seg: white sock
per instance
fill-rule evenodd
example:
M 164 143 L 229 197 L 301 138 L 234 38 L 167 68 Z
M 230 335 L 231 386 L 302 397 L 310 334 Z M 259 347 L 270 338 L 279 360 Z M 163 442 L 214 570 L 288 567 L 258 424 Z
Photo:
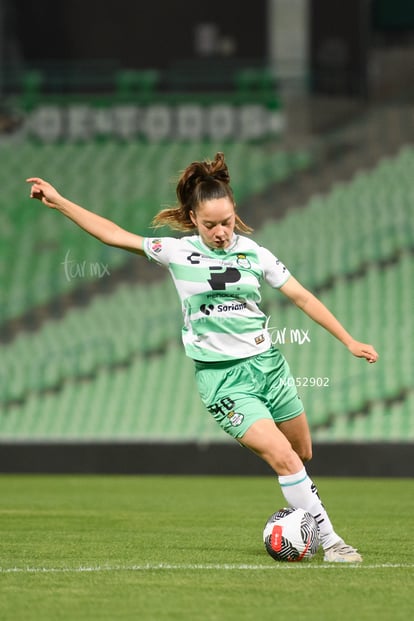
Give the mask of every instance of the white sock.
M 328 515 L 320 499 L 316 486 L 309 477 L 305 468 L 292 475 L 279 476 L 278 479 L 284 497 L 291 507 L 301 508 L 310 513 L 317 521 L 319 528 L 322 547 L 326 549 L 330 547 L 342 539 L 334 532 L 334 529 Z

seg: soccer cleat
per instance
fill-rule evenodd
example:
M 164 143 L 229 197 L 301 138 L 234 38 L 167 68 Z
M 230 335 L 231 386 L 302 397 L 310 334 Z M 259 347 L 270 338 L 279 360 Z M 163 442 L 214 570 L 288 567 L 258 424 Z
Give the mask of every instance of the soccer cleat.
M 341 540 L 329 548 L 325 550 L 324 561 L 328 562 L 332 562 L 355 563 L 362 562 L 362 557 L 355 548 L 354 548 L 346 544 Z

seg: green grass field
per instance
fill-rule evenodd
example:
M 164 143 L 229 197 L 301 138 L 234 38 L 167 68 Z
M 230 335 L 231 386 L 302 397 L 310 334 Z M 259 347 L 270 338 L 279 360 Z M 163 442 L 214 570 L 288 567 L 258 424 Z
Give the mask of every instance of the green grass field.
M 293 564 L 276 563 L 266 553 L 261 539 L 264 522 L 273 511 L 285 504 L 275 479 L 271 477 L 27 476 L 1 475 L 0 480 L 0 617 L 1 621 L 110 620 L 136 619 L 142 621 L 226 621 L 241 620 L 268 621 L 277 619 L 405 621 L 412 618 L 414 603 L 414 480 L 315 478 L 322 497 L 338 532 L 364 555 L 362 565 L 324 564 L 321 550 L 312 561 Z

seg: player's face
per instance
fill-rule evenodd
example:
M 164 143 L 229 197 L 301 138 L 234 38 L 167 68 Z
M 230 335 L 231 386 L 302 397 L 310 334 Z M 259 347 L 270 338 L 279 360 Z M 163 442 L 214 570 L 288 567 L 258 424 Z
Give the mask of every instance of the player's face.
M 212 248 L 227 248 L 230 244 L 234 233 L 235 221 L 235 211 L 233 203 L 228 197 L 209 200 L 199 204 L 195 212 L 191 210 L 190 216 L 193 223 L 197 228 L 203 242 L 208 246 Z

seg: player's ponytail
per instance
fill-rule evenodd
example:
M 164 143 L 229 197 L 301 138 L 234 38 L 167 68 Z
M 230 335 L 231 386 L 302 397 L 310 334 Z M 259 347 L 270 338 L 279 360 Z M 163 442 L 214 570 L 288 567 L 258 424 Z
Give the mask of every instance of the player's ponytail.
M 154 217 L 152 223 L 155 228 L 166 225 L 175 230 L 190 231 L 196 228 L 191 220 L 190 211 L 195 212 L 199 204 L 205 201 L 228 197 L 235 207 L 234 195 L 230 183 L 230 177 L 223 153 L 217 152 L 213 161 L 207 160 L 193 162 L 182 172 L 178 180 L 176 191 L 178 205 L 174 208 L 168 208 L 161 211 Z M 243 222 L 236 213 L 235 229 L 245 233 L 249 233 L 253 230 Z

